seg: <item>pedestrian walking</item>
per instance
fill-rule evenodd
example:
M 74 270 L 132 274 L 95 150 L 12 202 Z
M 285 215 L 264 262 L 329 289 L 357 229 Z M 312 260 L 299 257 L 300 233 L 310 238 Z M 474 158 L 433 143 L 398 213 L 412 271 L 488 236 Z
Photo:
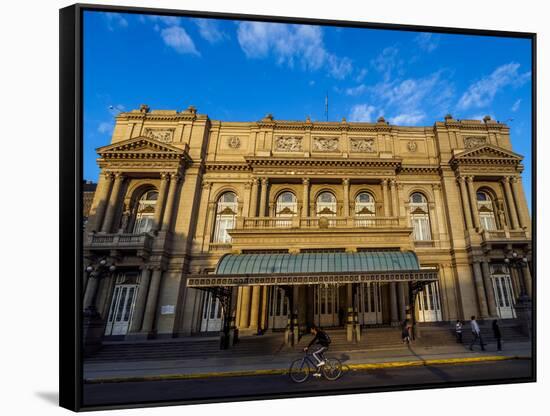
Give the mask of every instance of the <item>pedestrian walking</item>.
M 455 327 L 456 341 L 457 343 L 461 343 L 461 345 L 463 341 L 462 338 L 462 333 L 463 325 L 462 321 L 458 320 L 457 319 Z
M 485 347 L 482 338 L 480 329 L 478 324 L 476 321 L 475 316 L 471 316 L 471 322 L 470 322 L 472 334 L 472 340 L 469 347 L 471 351 L 472 349 L 473 351 L 473 346 L 479 339 L 480 346 L 482 351 L 485 351 Z
M 495 339 L 496 339 L 497 343 L 497 351 L 502 351 L 501 334 L 500 328 L 498 324 L 497 320 L 493 320 L 492 327 Z
M 405 319 L 402 325 L 402 342 L 408 344 L 411 342 L 410 335 L 410 327 L 408 319 Z

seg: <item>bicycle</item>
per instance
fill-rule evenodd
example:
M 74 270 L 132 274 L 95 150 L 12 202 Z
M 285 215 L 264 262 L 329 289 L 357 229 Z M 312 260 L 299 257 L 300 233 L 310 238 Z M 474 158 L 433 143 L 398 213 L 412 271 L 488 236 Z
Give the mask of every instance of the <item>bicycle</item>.
M 311 373 L 319 371 L 327 380 L 334 381 L 341 377 L 342 373 L 342 365 L 340 360 L 336 358 L 325 358 L 322 353 L 320 359 L 326 363 L 318 368 L 310 353 L 306 350 L 303 357 L 301 359 L 297 359 L 292 362 L 289 369 L 289 378 L 296 383 L 301 383 L 306 381 Z

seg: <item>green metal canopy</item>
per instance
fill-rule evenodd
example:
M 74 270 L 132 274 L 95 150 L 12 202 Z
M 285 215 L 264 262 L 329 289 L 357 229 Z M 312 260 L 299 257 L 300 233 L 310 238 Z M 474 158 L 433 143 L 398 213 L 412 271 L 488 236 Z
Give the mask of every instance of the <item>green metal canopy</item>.
M 302 253 L 297 254 L 281 253 L 266 254 L 262 253 L 246 254 L 227 254 L 219 261 L 215 275 L 251 275 L 280 274 L 315 273 L 342 273 L 365 272 L 411 271 L 420 269 L 417 257 L 414 252 L 388 251 L 370 251 L 353 253 L 336 252 Z

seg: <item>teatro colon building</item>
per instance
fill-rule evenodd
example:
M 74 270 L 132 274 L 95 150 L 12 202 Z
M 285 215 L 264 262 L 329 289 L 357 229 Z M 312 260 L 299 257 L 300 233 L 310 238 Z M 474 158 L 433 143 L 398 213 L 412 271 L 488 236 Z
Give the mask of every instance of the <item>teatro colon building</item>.
M 100 176 L 84 234 L 83 308 L 94 305 L 104 321 L 103 336 L 108 339 L 142 339 L 187 336 L 238 328 L 239 337 L 280 330 L 296 338 L 314 323 L 324 328 L 347 328 L 349 341 L 364 327 L 396 325 L 407 317 L 419 323 L 467 320 L 472 315 L 482 318 L 518 319 L 515 306 L 519 295 L 532 296 L 532 258 L 531 221 L 522 184 L 522 156 L 512 150 L 509 126 L 493 120 L 458 120 L 449 115 L 427 127 L 392 126 L 381 117 L 375 123 L 278 120 L 269 114 L 259 121 L 236 122 L 212 120 L 191 106 L 184 111 L 152 110 L 143 104 L 140 109 L 118 114 L 110 144 L 97 149 Z M 99 261 L 114 267 L 102 274 L 93 274 Z M 510 259 L 521 259 L 519 267 L 511 267 Z

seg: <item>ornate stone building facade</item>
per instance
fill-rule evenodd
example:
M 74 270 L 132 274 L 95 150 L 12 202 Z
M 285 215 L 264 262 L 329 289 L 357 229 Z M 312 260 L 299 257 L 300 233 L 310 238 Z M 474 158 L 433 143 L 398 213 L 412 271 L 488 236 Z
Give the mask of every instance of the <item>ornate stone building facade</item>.
M 531 295 L 531 222 L 521 180 L 522 157 L 511 150 L 510 128 L 487 117 L 484 121 L 452 119 L 451 115 L 429 127 L 390 126 L 382 117 L 375 123 L 280 121 L 269 115 L 257 122 L 229 122 L 213 120 L 190 107 L 182 112 L 142 108 L 118 115 L 111 144 L 97 149 L 101 172 L 84 237 L 85 265 L 107 258 L 117 269 L 92 286 L 84 273 L 84 307 L 94 302 L 105 321 L 105 336 L 144 337 L 171 337 L 218 331 L 232 314 L 241 334 L 286 328 L 292 319 L 302 332 L 313 323 L 327 327 L 395 324 L 412 312 L 418 322 L 449 321 L 477 316 L 515 319 L 514 303 L 521 292 Z M 512 253 L 525 260 L 520 268 L 510 268 L 504 259 Z

